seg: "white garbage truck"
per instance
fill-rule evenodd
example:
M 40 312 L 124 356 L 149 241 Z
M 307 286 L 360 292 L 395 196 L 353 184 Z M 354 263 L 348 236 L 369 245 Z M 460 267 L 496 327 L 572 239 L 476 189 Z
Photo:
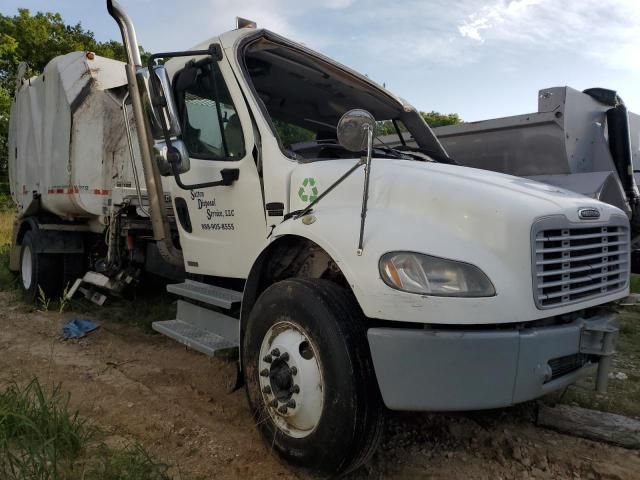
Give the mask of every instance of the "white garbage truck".
M 28 294 L 54 294 L 79 277 L 80 288 L 100 292 L 144 280 L 147 272 L 178 279 L 166 289 L 178 297 L 177 318 L 155 322 L 153 328 L 207 355 L 234 352 L 256 424 L 269 446 L 288 461 L 314 471 L 334 474 L 356 469 L 374 453 L 382 432 L 385 410 L 454 411 L 497 408 L 531 400 L 569 385 L 584 375 L 595 374 L 597 389 L 604 390 L 618 331 L 611 303 L 629 294 L 629 220 L 622 210 L 598 200 L 535 181 L 454 164 L 416 109 L 364 76 L 301 45 L 241 20 L 236 28 L 187 51 L 154 54 L 143 66 L 132 22 L 116 0 L 106 5 L 120 28 L 129 61 L 121 63 L 81 51 L 53 59 L 39 77 L 18 79 L 10 126 L 11 186 L 18 211 L 10 260 Z M 376 137 L 377 122 L 392 122 L 398 133 L 409 132 L 416 143 L 389 148 Z

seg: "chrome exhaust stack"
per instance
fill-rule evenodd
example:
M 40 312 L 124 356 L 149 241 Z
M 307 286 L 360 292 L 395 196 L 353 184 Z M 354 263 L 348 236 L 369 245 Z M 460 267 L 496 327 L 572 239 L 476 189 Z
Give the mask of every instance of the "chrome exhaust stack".
M 149 212 L 153 233 L 153 237 L 164 260 L 175 266 L 183 266 L 183 259 L 182 252 L 174 246 L 168 220 L 164 208 L 164 194 L 160 174 L 152 153 L 153 143 L 149 125 L 146 119 L 141 95 L 138 85 L 137 73 L 142 68 L 142 64 L 135 29 L 131 20 L 122 6 L 116 0 L 107 0 L 107 10 L 117 23 L 121 31 L 123 43 L 127 56 L 126 73 L 134 120 L 136 127 L 149 204 Z
M 124 47 L 127 55 L 128 63 L 136 68 L 140 68 L 142 66 L 135 29 L 131 20 L 126 12 L 117 1 L 111 0 L 107 0 L 107 9 L 109 13 L 116 21 L 121 31 Z

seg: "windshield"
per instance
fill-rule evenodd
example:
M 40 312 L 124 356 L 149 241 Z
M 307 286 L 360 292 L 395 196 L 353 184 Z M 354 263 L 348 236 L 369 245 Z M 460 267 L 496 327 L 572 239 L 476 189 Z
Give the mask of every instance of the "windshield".
M 372 113 L 378 123 L 378 137 L 375 141 L 375 156 L 427 160 L 446 155 L 428 127 L 414 110 L 407 112 L 400 103 L 382 90 L 356 75 L 304 50 L 281 44 L 263 36 L 248 45 L 244 52 L 245 68 L 255 90 L 271 120 L 283 151 L 290 157 L 300 161 L 314 161 L 323 159 L 352 158 L 358 155 L 344 149 L 337 141 L 336 126 L 344 113 L 355 108 L 362 108 Z

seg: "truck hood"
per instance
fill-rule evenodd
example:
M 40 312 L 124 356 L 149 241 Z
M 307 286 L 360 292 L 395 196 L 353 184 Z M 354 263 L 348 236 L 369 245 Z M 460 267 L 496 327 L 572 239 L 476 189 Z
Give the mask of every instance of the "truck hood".
M 578 221 L 577 208 L 592 206 L 600 209 L 601 218 L 620 210 L 614 207 L 564 189 L 526 179 L 479 169 L 435 163 L 403 160 L 372 159 L 369 200 L 369 210 L 390 209 L 403 216 L 412 215 L 427 217 L 435 223 L 450 224 L 459 221 L 467 223 L 471 218 L 481 219 L 494 225 L 502 219 L 512 221 L 518 219 L 529 225 L 533 219 L 540 216 L 563 213 L 572 221 Z M 291 211 L 302 208 L 323 192 L 356 162 L 348 160 L 330 160 L 301 165 L 294 170 L 291 179 Z M 361 168 L 320 202 L 315 210 L 336 207 L 361 206 L 365 168 Z

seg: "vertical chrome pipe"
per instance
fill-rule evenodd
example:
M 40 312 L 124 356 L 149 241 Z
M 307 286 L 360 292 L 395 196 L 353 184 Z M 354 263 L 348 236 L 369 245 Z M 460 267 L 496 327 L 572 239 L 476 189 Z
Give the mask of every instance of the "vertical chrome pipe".
M 132 170 L 139 206 L 138 207 L 142 213 L 150 217 L 149 213 L 144 206 L 138 172 L 136 164 L 130 125 L 128 113 L 126 107 L 126 103 L 130 96 L 128 91 L 121 102 L 121 108 L 123 113 L 123 117 L 126 132 Z
M 121 31 L 124 47 L 127 55 L 128 63 L 137 68 L 142 66 L 135 29 L 131 20 L 126 12 L 116 0 L 107 0 L 107 8 L 109 13 L 116 21 Z
M 135 29 L 131 20 L 124 9 L 114 0 L 107 0 L 107 8 L 110 15 L 114 18 L 120 29 L 122 35 L 123 43 L 127 56 L 126 73 L 133 114 L 137 132 L 146 187 L 149 202 L 150 218 L 154 239 L 163 258 L 172 265 L 183 266 L 182 252 L 173 245 L 169 224 L 164 209 L 164 195 L 160 175 L 152 154 L 153 142 L 146 119 L 141 95 L 137 83 L 137 71 L 142 65 Z
M 357 255 L 361 256 L 363 252 L 363 243 L 365 226 L 368 204 L 371 165 L 372 161 L 373 137 L 373 131 L 370 125 L 365 124 L 364 127 L 366 129 L 367 141 L 367 153 L 365 165 L 364 178 L 364 183 L 361 216 L 361 222 L 359 234 L 359 239 L 357 251 Z

